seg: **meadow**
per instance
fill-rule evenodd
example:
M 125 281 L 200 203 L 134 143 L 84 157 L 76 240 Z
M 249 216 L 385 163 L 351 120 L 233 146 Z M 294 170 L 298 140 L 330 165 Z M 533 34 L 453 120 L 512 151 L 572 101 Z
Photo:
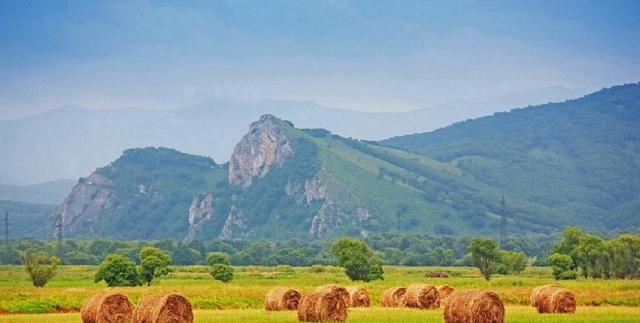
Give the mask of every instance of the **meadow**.
M 288 286 L 304 291 L 311 291 L 317 286 L 329 283 L 353 285 L 340 268 L 328 266 L 298 267 L 283 266 L 273 267 L 235 267 L 235 280 L 226 284 L 211 279 L 206 266 L 190 266 L 174 267 L 174 272 L 156 282 L 151 286 L 110 288 L 103 283 L 93 283 L 96 266 L 62 266 L 57 276 L 44 288 L 36 288 L 32 286 L 21 266 L 0 266 L 0 322 L 79 322 L 79 310 L 84 300 L 94 294 L 107 291 L 117 291 L 125 294 L 135 303 L 146 295 L 177 292 L 186 296 L 196 308 L 195 315 L 197 322 L 297 322 L 295 312 L 265 312 L 262 308 L 264 295 L 273 286 Z M 349 322 L 442 322 L 441 310 L 392 309 L 379 307 L 379 297 L 384 289 L 394 286 L 405 286 L 410 283 L 421 282 L 437 285 L 447 284 L 457 289 L 476 288 L 489 289 L 497 292 L 507 306 L 507 322 L 638 322 L 640 318 L 640 280 L 610 280 L 580 279 L 573 281 L 563 281 L 559 284 L 575 292 L 579 308 L 575 315 L 563 315 L 537 314 L 534 308 L 528 306 L 529 293 L 533 287 L 554 282 L 549 268 L 531 267 L 516 276 L 496 276 L 489 282 L 482 279 L 476 268 L 442 267 L 391 267 L 385 267 L 385 280 L 366 283 L 356 283 L 367 288 L 372 298 L 372 308 L 349 310 Z M 450 273 L 450 278 L 425 278 L 424 273 L 432 270 L 443 270 Z

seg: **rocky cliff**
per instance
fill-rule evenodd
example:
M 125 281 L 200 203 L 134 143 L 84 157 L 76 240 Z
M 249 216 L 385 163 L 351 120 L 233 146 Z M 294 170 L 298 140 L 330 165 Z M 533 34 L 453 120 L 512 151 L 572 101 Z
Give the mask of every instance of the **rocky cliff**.
M 96 222 L 101 212 L 113 207 L 111 187 L 113 183 L 111 180 L 101 175 L 97 172 L 93 172 L 89 177 L 82 179 L 73 187 L 71 192 L 65 199 L 61 205 L 56 208 L 53 219 L 54 223 L 59 223 L 61 219 L 67 233 L 73 233 L 87 228 L 91 233 L 93 224 Z
M 229 163 L 228 178 L 230 184 L 247 188 L 256 177 L 264 177 L 273 165 L 281 167 L 286 158 L 294 154 L 290 141 L 281 127 L 283 122 L 285 122 L 271 115 L 264 115 L 257 121 L 251 124 L 248 132 L 235 147 Z

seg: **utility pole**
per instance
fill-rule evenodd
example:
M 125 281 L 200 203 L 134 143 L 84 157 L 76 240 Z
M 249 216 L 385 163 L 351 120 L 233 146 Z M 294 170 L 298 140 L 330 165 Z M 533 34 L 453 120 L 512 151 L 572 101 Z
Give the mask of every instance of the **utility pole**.
M 4 232 L 4 243 L 6 248 L 10 247 L 9 246 L 9 215 L 8 210 L 5 209 L 4 224 L 5 229 Z
M 500 245 L 501 249 L 504 249 L 506 245 L 507 239 L 507 226 L 506 207 L 506 203 L 504 195 L 503 196 L 501 202 L 501 213 L 500 234 Z
M 63 253 L 63 220 L 62 213 L 61 211 L 58 215 L 57 222 L 55 225 L 57 231 L 58 247 L 57 245 L 58 258 L 62 259 Z

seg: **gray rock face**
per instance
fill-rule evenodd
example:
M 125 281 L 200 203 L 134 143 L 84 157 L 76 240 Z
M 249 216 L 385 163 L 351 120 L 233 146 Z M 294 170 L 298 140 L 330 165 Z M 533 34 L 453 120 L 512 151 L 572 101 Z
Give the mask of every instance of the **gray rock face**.
M 245 187 L 250 186 L 254 178 L 265 176 L 272 165 L 282 166 L 286 158 L 294 154 L 294 152 L 289 140 L 281 127 L 282 121 L 271 115 L 264 115 L 257 121 L 251 124 L 249 131 L 235 147 L 229 163 L 228 179 L 230 184 Z
M 60 216 L 66 232 L 72 232 L 84 227 L 90 227 L 97 220 L 102 210 L 108 209 L 112 207 L 112 202 L 111 200 L 112 194 L 109 187 L 113 184 L 110 180 L 102 176 L 95 171 L 87 178 L 80 181 L 73 187 L 71 192 L 65 199 L 61 205 L 57 207 L 52 219 L 56 221 Z
M 214 218 L 214 207 L 213 209 L 214 198 L 212 192 L 199 197 L 194 197 L 188 212 L 189 231 L 183 241 L 186 243 L 193 241 L 206 222 Z
M 245 214 L 239 209 L 234 205 L 232 205 L 220 235 L 218 236 L 222 240 L 230 240 L 233 238 L 240 238 L 247 235 L 247 220 Z

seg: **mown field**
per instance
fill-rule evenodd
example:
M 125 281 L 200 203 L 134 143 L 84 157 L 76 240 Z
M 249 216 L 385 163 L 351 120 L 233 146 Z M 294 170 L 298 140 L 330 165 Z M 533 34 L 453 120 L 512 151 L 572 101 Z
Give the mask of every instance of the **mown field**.
M 236 277 L 231 283 L 224 284 L 212 279 L 204 266 L 175 267 L 173 273 L 148 287 L 109 288 L 103 283 L 93 283 L 95 266 L 63 266 L 56 277 L 44 288 L 33 288 L 21 266 L 0 266 L 0 322 L 79 322 L 78 312 L 84 300 L 96 293 L 107 291 L 118 291 L 127 295 L 135 303 L 145 295 L 175 292 L 183 294 L 191 301 L 196 309 L 196 322 L 296 322 L 295 312 L 268 313 L 262 310 L 263 297 L 272 286 L 289 286 L 303 291 L 310 291 L 319 285 L 330 283 L 352 285 L 340 268 L 330 267 L 292 268 L 287 266 L 273 267 L 235 267 Z M 498 293 L 507 306 L 507 321 L 512 322 L 640 322 L 640 281 L 628 280 L 590 280 L 562 281 L 561 285 L 574 291 L 579 305 L 576 315 L 541 315 L 528 305 L 529 291 L 536 286 L 553 282 L 550 272 L 547 268 L 529 268 L 519 276 L 495 276 L 489 283 L 482 279 L 476 269 L 465 268 L 385 267 L 385 280 L 358 284 L 367 287 L 372 297 L 372 309 L 349 309 L 349 322 L 437 322 L 442 320 L 441 310 L 426 311 L 406 309 L 391 309 L 379 307 L 379 297 L 384 289 L 394 286 L 404 286 L 414 282 L 422 282 L 437 285 L 447 284 L 459 289 L 470 288 L 490 289 Z M 429 270 L 444 270 L 450 272 L 450 278 L 425 278 L 424 273 Z

